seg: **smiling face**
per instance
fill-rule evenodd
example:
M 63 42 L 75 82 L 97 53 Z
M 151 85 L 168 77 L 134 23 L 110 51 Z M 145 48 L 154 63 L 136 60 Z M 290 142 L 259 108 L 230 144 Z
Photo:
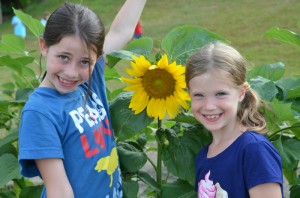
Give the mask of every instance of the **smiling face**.
M 232 131 L 236 129 L 238 121 L 237 114 L 238 107 L 238 103 L 243 100 L 245 91 L 243 86 L 236 87 L 228 78 L 224 78 L 223 76 L 226 76 L 225 71 L 219 70 L 215 71 L 209 71 L 201 75 L 197 76 L 193 78 L 189 81 L 189 91 L 191 99 L 192 112 L 196 119 L 209 130 L 214 133 L 218 131 L 223 133 Z
M 80 38 L 79 36 L 65 36 L 61 41 L 54 45 L 47 47 L 43 39 L 40 40 L 40 46 L 42 54 L 46 59 L 46 67 L 47 73 L 44 79 L 41 84 L 41 86 L 48 87 L 52 88 L 63 94 L 64 93 L 68 93 L 74 91 L 77 87 L 79 85 L 85 82 L 89 79 L 90 73 L 93 69 L 95 62 L 96 64 L 97 56 L 95 50 L 88 50 L 86 45 Z

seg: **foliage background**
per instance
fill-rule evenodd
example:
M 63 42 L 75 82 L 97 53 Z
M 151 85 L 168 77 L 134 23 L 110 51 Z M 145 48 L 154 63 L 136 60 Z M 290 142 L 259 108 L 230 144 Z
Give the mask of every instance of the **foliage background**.
M 179 25 L 196 25 L 217 33 L 230 40 L 235 47 L 250 61 L 255 65 L 281 61 L 286 65 L 287 69 L 285 75 L 290 75 L 296 72 L 300 73 L 299 49 L 292 48 L 287 45 L 283 45 L 271 39 L 265 39 L 263 35 L 266 30 L 275 26 L 297 32 L 296 22 L 300 19 L 300 0 L 194 0 L 188 0 L 184 1 L 180 0 L 148 0 L 142 16 L 145 35 L 154 39 L 158 43 L 170 30 Z M 120 7 L 125 0 L 70 0 L 70 2 L 79 2 L 92 8 L 101 16 L 107 28 Z M 60 0 L 43 0 L 38 3 L 34 0 L 23 11 L 38 19 L 41 17 L 44 11 L 52 11 L 59 6 L 63 2 Z M 0 28 L 0 35 L 14 32 L 10 24 L 11 16 L 7 16 L 4 23 Z M 28 30 L 28 36 L 26 39 L 26 46 L 32 50 L 36 50 L 38 46 L 36 40 L 32 34 Z M 0 69 L 0 81 L 7 79 L 6 72 Z M 119 67 L 119 71 L 124 72 L 123 68 Z

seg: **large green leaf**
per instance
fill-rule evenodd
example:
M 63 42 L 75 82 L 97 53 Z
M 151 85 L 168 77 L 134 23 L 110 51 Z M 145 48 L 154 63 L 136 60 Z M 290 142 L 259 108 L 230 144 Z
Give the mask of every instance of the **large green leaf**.
M 279 139 L 274 142 L 273 143 L 276 148 L 280 154 L 282 159 L 282 167 L 287 170 L 291 170 L 292 167 L 295 167 L 295 163 L 297 163 L 300 158 L 300 141 L 295 139 Z
M 38 185 L 36 186 L 28 186 L 22 189 L 22 190 L 20 194 L 19 198 L 39 198 L 43 189 L 44 185 Z
M 119 80 L 120 78 L 120 76 L 115 68 L 111 68 L 107 67 L 106 69 L 105 67 L 104 73 L 105 79 L 106 81 L 111 80 Z
M 132 95 L 130 92 L 123 92 L 116 98 L 112 101 L 110 105 L 110 109 L 113 127 L 116 137 L 117 135 L 118 141 L 126 140 L 133 136 L 139 132 L 147 127 L 153 120 L 153 118 L 148 117 L 145 110 L 137 115 L 134 114 L 134 113 L 129 107 L 130 102 Z
M 287 90 L 287 99 L 289 99 L 300 98 L 300 84 L 297 88 L 293 89 Z
M 131 144 L 124 142 L 119 142 L 117 146 L 120 164 L 122 171 L 131 172 L 138 172 L 138 170 L 142 168 L 146 163 L 147 161 L 147 157 L 145 153 L 136 148 Z
M 153 48 L 153 40 L 150 38 L 145 37 L 138 39 L 131 42 L 122 50 L 114 51 L 108 54 L 107 56 L 108 64 L 107 62 L 108 67 L 112 67 L 116 65 L 116 63 L 120 61 L 121 59 L 128 60 L 132 60 L 132 55 L 136 55 L 136 56 L 141 54 L 148 58 L 149 60 L 151 52 Z
M 7 183 L 13 179 L 22 177 L 20 173 L 20 168 L 18 164 L 17 158 L 14 155 L 10 154 L 5 154 L 1 156 L 0 157 L 0 188 L 4 187 Z
M 34 60 L 34 58 L 32 57 L 26 57 L 12 58 L 9 56 L 3 56 L 1 57 L 0 58 L 0 66 L 5 66 L 15 71 L 20 75 L 23 75 L 23 71 L 25 66 L 26 65 L 33 62 Z
M 167 34 L 164 38 L 161 43 L 162 48 L 168 56 L 170 62 L 176 61 L 176 63 L 181 65 L 185 65 L 186 59 L 198 49 L 204 45 L 209 43 L 213 41 L 220 40 L 224 42 L 229 42 L 221 36 L 217 34 L 197 26 L 181 26 L 175 28 Z
M 139 188 L 138 183 L 137 181 L 129 181 L 123 180 L 122 183 L 123 192 L 123 196 L 124 198 L 128 198 L 137 197 L 138 192 Z
M 117 51 L 113 51 L 110 53 L 106 55 L 106 57 L 108 61 L 107 66 L 111 68 L 116 65 L 116 63 L 122 59 L 125 60 L 132 60 L 132 55 L 136 55 L 133 52 L 125 50 L 119 50 Z
M 279 63 L 270 64 L 266 64 L 258 66 L 257 66 L 248 73 L 247 77 L 248 81 L 252 78 L 254 78 L 258 76 L 274 81 L 278 80 L 284 75 L 285 69 L 285 65 L 281 62 L 277 62 Z
M 274 101 L 270 103 L 267 103 L 272 110 L 271 116 L 270 114 L 269 116 L 272 121 L 272 116 L 273 118 L 275 113 L 276 117 L 276 120 L 277 124 L 281 124 L 286 121 L 290 121 L 291 122 L 295 121 L 295 119 L 293 113 L 291 109 L 291 103 L 283 103 L 280 101 Z M 271 121 L 269 124 L 270 125 L 272 125 L 274 122 L 274 118 L 272 123 Z
M 265 36 L 272 38 L 284 43 L 293 45 L 297 47 L 300 47 L 300 36 L 294 32 L 293 32 L 289 30 L 281 29 L 277 27 L 273 27 L 271 28 L 265 32 Z
M 193 198 L 197 197 L 194 187 L 185 181 L 181 180 L 178 180 L 172 183 L 164 184 L 162 188 L 162 197 L 170 197 L 183 198 Z
M 18 140 L 18 131 L 14 131 L 14 132 L 7 134 L 4 138 L 0 140 L 0 148 L 6 144 L 11 143 L 17 140 Z
M 139 171 L 138 174 L 138 176 L 141 180 L 142 181 L 150 187 L 155 191 L 159 193 L 160 192 L 160 188 L 156 181 L 147 173 L 142 171 Z
M 278 92 L 277 88 L 276 87 L 274 82 L 260 76 L 256 76 L 258 77 L 251 79 L 249 83 L 250 83 L 252 89 L 253 89 L 258 93 L 261 98 L 267 101 L 272 101 L 275 97 Z
M 163 160 L 165 165 L 168 169 L 169 172 L 183 180 L 187 181 L 192 185 L 194 185 L 195 177 L 195 169 L 194 160 L 197 154 L 211 139 L 210 133 L 205 130 L 202 125 L 198 124 L 198 125 L 183 124 L 179 126 L 184 132 L 178 131 L 175 135 L 172 129 L 166 129 L 166 137 L 169 143 L 163 150 L 162 155 Z
M 6 54 L 16 54 L 23 55 L 27 56 L 29 52 L 25 51 L 25 43 L 24 39 L 18 36 L 11 34 L 8 35 L 3 35 L 0 44 L 0 52 Z
M 293 185 L 292 187 L 291 185 L 290 192 L 290 198 L 299 198 L 300 196 L 300 185 Z
M 277 82 L 276 80 L 276 85 L 282 90 L 283 98 L 283 100 L 288 100 L 286 99 L 300 97 L 299 94 L 300 82 L 300 78 L 296 77 L 285 77 L 281 79 L 280 78 Z
M 131 41 L 124 49 L 133 52 L 135 54 L 139 55 L 143 55 L 148 59 L 150 59 L 151 53 L 153 49 L 153 39 L 148 37 L 142 37 L 142 38 Z
M 26 25 L 37 38 L 42 34 L 43 34 L 44 30 L 44 26 L 42 25 L 40 21 L 25 13 L 19 10 L 17 10 L 13 8 L 14 13 L 19 17 L 22 22 Z

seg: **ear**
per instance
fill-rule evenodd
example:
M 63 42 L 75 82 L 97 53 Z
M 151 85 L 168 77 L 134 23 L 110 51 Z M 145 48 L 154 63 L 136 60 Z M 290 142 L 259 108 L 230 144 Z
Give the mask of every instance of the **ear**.
M 239 102 L 240 102 L 244 99 L 246 91 L 247 91 L 247 85 L 244 83 L 245 84 L 241 85 L 239 93 Z
M 40 50 L 43 56 L 46 56 L 48 51 L 48 46 L 47 48 L 45 40 L 41 37 L 39 39 L 39 44 Z

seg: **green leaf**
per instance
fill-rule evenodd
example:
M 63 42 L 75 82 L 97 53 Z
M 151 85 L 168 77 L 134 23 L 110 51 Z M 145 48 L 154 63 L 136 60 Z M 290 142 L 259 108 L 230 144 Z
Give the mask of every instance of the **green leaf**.
M 33 91 L 33 89 L 31 88 L 26 88 L 22 89 L 18 89 L 16 93 L 16 101 L 25 102 L 27 101 L 29 96 Z
M 298 184 L 299 185 L 295 185 L 291 186 L 290 191 L 290 198 L 299 198 L 300 196 L 300 185 Z
M 284 74 L 285 70 L 285 66 L 282 62 L 278 62 L 278 63 L 271 64 L 267 64 L 261 65 L 256 67 L 250 71 L 248 73 L 247 77 L 248 81 L 252 78 L 254 78 L 258 76 L 274 81 L 279 80 Z
M 177 115 L 174 119 L 170 119 L 170 121 L 181 122 L 179 123 L 195 124 L 199 124 L 199 121 L 197 120 L 196 119 L 192 114 L 188 113 L 181 112 L 181 113 Z
M 300 47 L 300 36 L 297 34 L 289 30 L 281 29 L 277 27 L 273 27 L 271 28 L 265 32 L 265 36 L 271 38 L 272 38 L 284 43 L 293 45 L 297 47 Z
M 139 132 L 147 127 L 153 120 L 153 118 L 148 117 L 145 110 L 139 114 L 135 115 L 131 109 L 129 109 L 129 105 L 132 95 L 130 92 L 123 92 L 116 98 L 111 102 L 110 107 L 110 108 L 112 123 L 115 133 L 118 139 L 118 141 L 126 140 L 132 137 Z
M 137 197 L 138 192 L 139 188 L 138 182 L 136 181 L 124 181 L 123 179 L 122 184 L 122 186 L 123 190 L 124 198 L 128 198 Z
M 107 62 L 108 67 L 112 67 L 116 65 L 116 63 L 120 61 L 121 59 L 126 60 L 132 60 L 132 55 L 133 55 L 137 56 L 141 54 L 149 58 L 152 50 L 153 48 L 153 40 L 150 38 L 145 37 L 135 40 L 134 40 L 127 45 L 123 50 L 114 51 L 108 54 L 107 53 L 107 57 L 108 63 Z
M 147 161 L 147 157 L 145 153 L 136 148 L 131 144 L 129 144 L 125 142 L 119 142 L 117 146 L 118 153 L 119 157 L 120 165 L 122 171 L 131 172 L 136 172 L 140 169 L 145 165 Z
M 19 17 L 22 22 L 26 25 L 37 38 L 39 38 L 40 35 L 43 34 L 44 30 L 44 27 L 39 20 L 32 18 L 33 17 L 19 10 L 17 10 L 13 8 L 14 13 Z
M 300 98 L 300 84 L 297 88 L 293 89 L 287 90 L 287 99 L 289 99 Z
M 153 40 L 151 38 L 147 37 L 142 37 L 142 38 L 131 41 L 124 49 L 132 52 L 137 55 L 144 55 L 149 61 L 150 57 L 153 47 Z
M 107 66 L 111 68 L 116 65 L 116 63 L 122 59 L 125 60 L 132 60 L 132 55 L 134 55 L 134 53 L 126 50 L 120 50 L 116 51 L 113 51 L 110 53 L 106 55 L 108 61 Z
M 32 69 L 27 67 L 23 67 L 23 68 L 22 72 L 24 76 L 29 77 L 36 78 L 36 73 L 35 73 L 33 69 L 32 71 Z
M 110 80 L 119 80 L 120 78 L 120 76 L 115 68 L 112 68 L 106 67 L 104 71 L 105 80 L 107 81 Z
M 1 156 L 0 157 L 0 188 L 4 187 L 7 183 L 13 179 L 17 178 L 21 178 L 20 170 L 17 159 L 14 155 L 10 154 L 5 154 Z
M 10 133 L 4 137 L 4 138 L 0 140 L 0 148 L 6 144 L 11 143 L 17 140 L 18 140 L 18 131 L 13 131 L 15 132 Z
M 8 35 L 3 35 L 0 44 L 0 52 L 6 54 L 16 54 L 23 55 L 27 56 L 29 52 L 25 51 L 25 43 L 24 39 L 18 36 L 11 34 Z
M 193 198 L 197 197 L 197 195 L 195 191 L 194 186 L 191 185 L 185 181 L 181 180 L 178 180 L 172 183 L 164 184 L 162 188 L 162 197 L 168 197 L 185 198 Z
M 26 57 L 14 58 L 16 59 L 9 57 L 11 56 L 4 56 L 0 57 L 0 66 L 5 66 L 15 71 L 20 75 L 22 76 L 25 65 L 26 65 L 33 62 L 34 60 L 34 58 L 32 57 Z
M 164 147 L 162 154 L 162 158 L 166 167 L 167 167 L 169 172 L 183 180 L 188 181 L 193 186 L 195 179 L 195 167 L 194 160 L 198 152 L 207 144 L 211 141 L 211 136 L 209 132 L 200 124 L 196 125 L 185 124 L 181 124 L 180 127 L 183 131 L 176 131 L 175 135 L 172 129 L 166 129 L 166 137 L 169 142 L 168 146 Z
M 282 159 L 282 167 L 287 170 L 291 170 L 292 166 L 293 168 L 297 162 L 300 158 L 300 141 L 295 139 L 279 139 L 274 142 L 273 143 L 276 148 L 280 154 Z
M 298 122 L 296 123 L 291 126 L 293 128 L 291 129 L 299 141 L 300 139 L 300 122 Z
M 291 121 L 289 122 L 295 121 L 295 119 L 293 113 L 291 109 L 291 103 L 283 103 L 280 101 L 273 101 L 275 102 L 268 103 L 268 104 L 272 110 L 272 111 L 276 116 L 276 122 L 281 124 L 282 123 L 286 121 Z
M 20 194 L 19 198 L 36 198 L 40 197 L 41 193 L 43 189 L 44 185 L 38 185 L 36 186 L 28 186 L 22 189 L 21 193 Z
M 139 171 L 138 174 L 138 176 L 141 180 L 142 181 L 147 185 L 153 189 L 155 191 L 159 193 L 160 192 L 160 188 L 156 181 L 147 173 L 142 171 Z
M 220 40 L 224 42 L 229 42 L 221 36 L 217 34 L 202 28 L 195 26 L 181 26 L 175 28 L 168 33 L 164 38 L 161 43 L 162 48 L 168 56 L 170 62 L 176 61 L 176 63 L 181 65 L 185 65 L 187 58 L 192 54 L 198 49 L 204 45 L 217 40 Z
M 256 76 L 258 77 L 251 79 L 249 83 L 250 83 L 251 88 L 255 90 L 262 99 L 268 101 L 272 101 L 275 97 L 278 92 L 277 88 L 276 87 L 274 82 L 260 76 Z
M 294 98 L 295 95 L 296 97 L 299 93 L 298 94 L 299 89 L 298 89 L 300 85 L 300 78 L 294 77 L 285 77 L 277 81 L 276 82 L 276 86 L 277 86 L 282 90 L 283 96 L 283 100 L 286 100 L 288 98 Z

